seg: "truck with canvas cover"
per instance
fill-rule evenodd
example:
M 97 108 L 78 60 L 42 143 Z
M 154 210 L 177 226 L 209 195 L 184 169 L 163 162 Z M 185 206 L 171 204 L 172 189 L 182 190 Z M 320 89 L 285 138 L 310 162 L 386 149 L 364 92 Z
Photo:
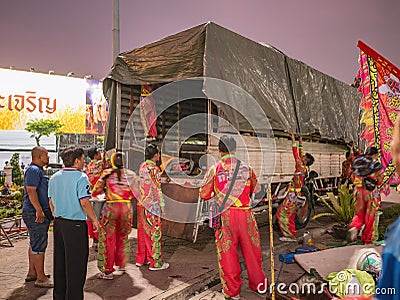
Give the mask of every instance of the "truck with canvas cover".
M 234 134 L 238 143 L 237 156 L 253 167 L 263 188 L 255 197 L 256 201 L 265 198 L 266 186 L 271 182 L 273 193 L 277 197 L 280 189 L 291 180 L 294 170 L 294 164 L 289 131 L 303 136 L 305 151 L 311 153 L 316 160 L 311 169 L 320 175 L 311 183 L 318 192 L 337 186 L 346 150 L 346 143 L 358 140 L 358 122 L 360 97 L 355 89 L 346 84 L 318 71 L 270 46 L 250 40 L 218 25 L 209 22 L 167 37 L 159 41 L 119 54 L 110 73 L 103 83 L 104 94 L 109 104 L 109 114 L 106 131 L 105 150 L 121 148 L 126 152 L 128 167 L 136 171 L 144 159 L 143 150 L 147 141 L 152 141 L 161 146 L 165 171 L 162 180 L 163 193 L 179 202 L 186 203 L 190 208 L 179 213 L 179 217 L 173 216 L 164 228 L 166 234 L 178 237 L 191 238 L 192 224 L 205 219 L 198 197 L 198 189 L 207 168 L 218 159 L 218 139 L 224 133 Z M 308 200 L 298 218 L 300 226 L 307 223 L 311 211 Z

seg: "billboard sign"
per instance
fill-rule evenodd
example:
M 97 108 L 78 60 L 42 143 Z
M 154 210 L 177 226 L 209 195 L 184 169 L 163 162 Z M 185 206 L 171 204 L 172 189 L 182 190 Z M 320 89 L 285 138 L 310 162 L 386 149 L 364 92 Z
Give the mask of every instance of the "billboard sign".
M 104 135 L 105 125 L 107 120 L 108 114 L 108 104 L 103 94 L 102 86 L 102 82 L 98 80 L 91 80 L 87 79 L 86 82 L 86 134 L 97 134 Z
M 107 116 L 107 106 L 101 90 L 101 82 L 94 80 L 89 80 L 70 77 L 4 69 L 0 69 L 0 130 L 24 130 L 27 122 L 36 119 L 52 119 L 59 120 L 63 125 L 61 131 L 64 133 L 81 134 L 90 133 L 95 134 L 104 132 L 104 127 Z

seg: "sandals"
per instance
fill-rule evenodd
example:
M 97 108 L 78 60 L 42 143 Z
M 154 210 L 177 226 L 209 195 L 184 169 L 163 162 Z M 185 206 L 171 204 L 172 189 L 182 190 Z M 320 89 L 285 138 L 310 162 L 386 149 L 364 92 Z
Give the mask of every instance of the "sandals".
M 37 276 L 28 276 L 25 278 L 25 282 L 30 282 L 35 281 L 37 280 Z M 45 274 L 46 277 L 49 278 L 52 276 L 49 274 Z
M 34 286 L 40 288 L 53 288 L 54 286 L 53 282 L 51 282 L 49 278 L 46 278 L 44 281 L 38 280 L 35 281 Z

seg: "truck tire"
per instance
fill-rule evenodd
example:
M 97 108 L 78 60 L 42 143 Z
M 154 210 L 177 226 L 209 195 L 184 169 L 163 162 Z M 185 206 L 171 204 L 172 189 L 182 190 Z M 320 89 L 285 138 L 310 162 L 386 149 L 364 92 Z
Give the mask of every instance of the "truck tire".
M 300 229 L 305 228 L 309 221 L 311 216 L 312 208 L 312 204 L 311 202 L 309 190 L 308 191 L 307 187 L 303 187 L 301 191 L 301 192 L 305 197 L 306 195 L 306 200 L 303 206 L 297 208 L 295 219 L 295 221 L 296 229 Z

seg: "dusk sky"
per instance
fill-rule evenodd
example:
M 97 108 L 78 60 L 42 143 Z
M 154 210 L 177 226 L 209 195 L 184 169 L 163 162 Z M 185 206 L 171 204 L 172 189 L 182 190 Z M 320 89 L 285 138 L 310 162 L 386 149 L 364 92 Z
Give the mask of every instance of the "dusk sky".
M 342 0 L 332 1 L 314 0 L 310 1 L 270 0 L 212 0 L 192 1 L 174 0 L 154 1 L 120 0 L 120 48 L 122 52 L 136 48 L 205 22 L 211 21 L 251 39 L 272 45 L 286 54 L 346 83 L 352 82 L 358 68 L 357 62 L 359 51 L 356 45 L 359 38 L 396 65 L 400 67 L 400 32 L 398 28 L 400 1 L 396 0 Z M 108 73 L 112 65 L 112 0 L 2 0 L 0 12 L 1 43 L 0 52 L 0 68 L 7 68 L 13 65 L 15 70 L 28 70 L 33 66 L 37 72 L 46 72 L 53 69 L 57 75 L 65 75 L 72 70 L 78 78 L 90 73 L 97 79 L 103 79 Z

